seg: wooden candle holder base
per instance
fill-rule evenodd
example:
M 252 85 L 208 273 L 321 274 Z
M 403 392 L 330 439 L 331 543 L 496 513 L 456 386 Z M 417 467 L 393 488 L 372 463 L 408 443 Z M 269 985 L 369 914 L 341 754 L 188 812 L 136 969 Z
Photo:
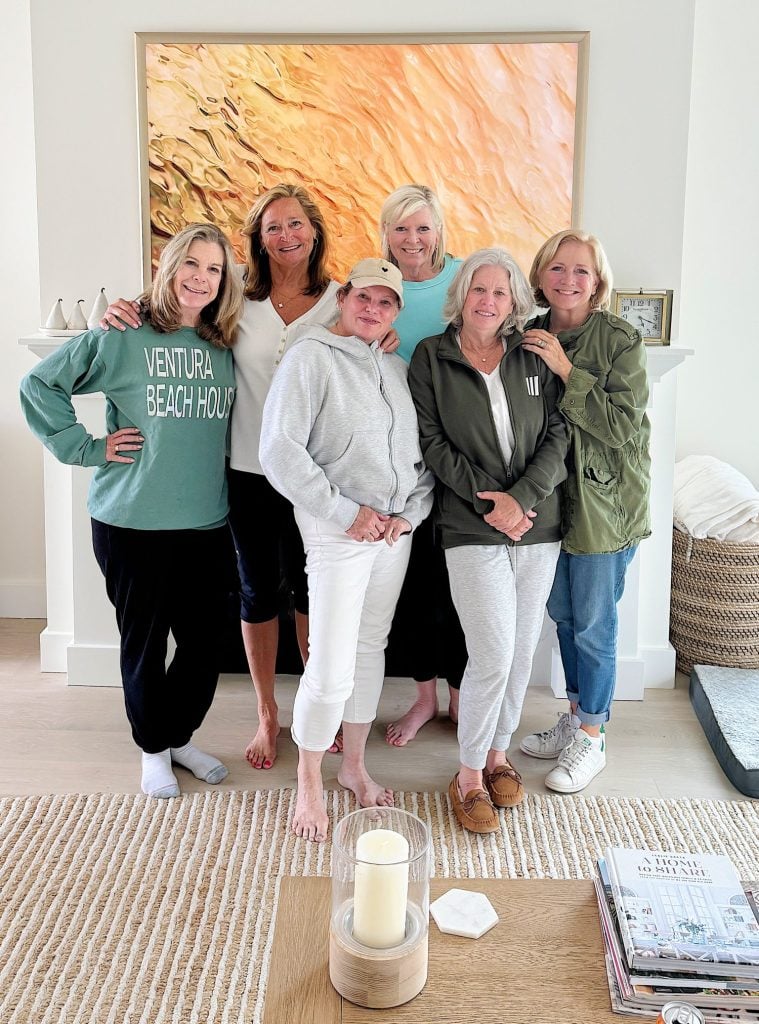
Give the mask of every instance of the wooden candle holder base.
M 428 923 L 410 912 L 408 918 L 407 938 L 401 945 L 387 949 L 375 949 L 361 945 L 352 936 L 352 915 L 339 915 L 332 920 L 330 927 L 329 962 L 330 979 L 335 989 L 345 998 L 357 1005 L 369 1008 L 390 1008 L 408 1002 L 421 992 L 427 980 L 428 962 Z

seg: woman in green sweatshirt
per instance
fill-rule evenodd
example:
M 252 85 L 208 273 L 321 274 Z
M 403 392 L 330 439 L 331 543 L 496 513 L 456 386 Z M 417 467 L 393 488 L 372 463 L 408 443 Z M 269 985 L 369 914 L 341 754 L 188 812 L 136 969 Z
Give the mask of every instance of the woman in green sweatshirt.
M 227 237 L 211 224 L 192 224 L 169 241 L 162 252 L 153 287 L 140 298 L 142 323 L 127 340 L 102 330 L 88 331 L 63 345 L 23 378 L 20 401 L 31 429 L 60 462 L 94 468 L 88 499 L 95 555 L 105 577 L 107 593 L 115 607 L 121 642 L 121 668 L 126 708 L 134 740 L 142 751 L 142 790 L 162 799 L 180 794 L 172 763 L 178 763 L 206 782 L 219 783 L 228 773 L 219 760 L 197 749 L 190 740 L 209 709 L 218 679 L 218 643 L 222 632 L 226 594 L 224 567 L 228 541 L 225 457 L 229 417 L 236 390 L 231 351 L 242 306 L 241 286 L 231 269 L 234 259 Z M 98 392 L 106 396 L 106 436 L 95 439 L 77 419 L 71 396 Z M 169 631 L 175 636 L 176 652 L 167 669 L 165 663 Z

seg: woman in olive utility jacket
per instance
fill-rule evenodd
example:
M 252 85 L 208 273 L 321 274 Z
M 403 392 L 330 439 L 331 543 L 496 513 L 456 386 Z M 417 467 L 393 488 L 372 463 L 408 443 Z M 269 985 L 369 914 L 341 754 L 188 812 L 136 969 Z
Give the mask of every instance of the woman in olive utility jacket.
M 608 311 L 612 280 L 605 253 L 596 237 L 569 229 L 552 236 L 537 253 L 529 276 L 537 304 L 550 309 L 525 332 L 523 347 L 539 356 L 565 385 L 559 408 L 570 426 L 572 442 L 562 508 L 564 539 L 548 609 L 557 630 L 570 707 L 553 728 L 523 738 L 520 750 L 535 757 L 559 760 L 546 779 L 546 786 L 560 793 L 579 792 L 606 766 L 605 723 L 609 720 L 616 679 L 617 604 L 622 595 L 626 572 L 641 539 L 649 535 L 650 426 L 646 415 L 648 388 L 645 349 L 639 332 Z

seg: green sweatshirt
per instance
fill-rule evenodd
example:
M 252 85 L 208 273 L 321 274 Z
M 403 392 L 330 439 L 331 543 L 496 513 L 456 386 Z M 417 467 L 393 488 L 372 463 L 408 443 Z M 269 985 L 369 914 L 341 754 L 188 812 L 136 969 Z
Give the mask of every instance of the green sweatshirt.
M 232 351 L 214 348 L 189 328 L 162 334 L 146 325 L 126 332 L 92 330 L 70 340 L 31 371 L 21 382 L 21 406 L 32 431 L 62 463 L 96 468 L 88 494 L 88 511 L 93 518 L 109 524 L 134 529 L 167 530 L 207 528 L 222 524 L 227 514 L 225 459 L 228 423 L 235 391 Z M 71 396 L 103 392 L 106 398 L 106 435 L 124 427 L 137 426 L 145 440 L 142 450 L 128 453 L 134 463 L 105 462 L 105 437 L 94 438 L 77 419 Z

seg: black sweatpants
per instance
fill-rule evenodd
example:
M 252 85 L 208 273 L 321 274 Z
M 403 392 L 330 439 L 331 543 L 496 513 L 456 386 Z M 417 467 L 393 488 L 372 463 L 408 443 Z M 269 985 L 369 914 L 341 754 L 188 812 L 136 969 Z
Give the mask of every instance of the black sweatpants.
M 186 744 L 201 724 L 213 700 L 219 673 L 221 641 L 225 615 L 227 583 L 225 565 L 230 555 L 227 526 L 205 530 L 137 530 L 114 526 L 92 519 L 94 553 L 104 575 L 108 596 L 114 605 L 121 639 L 121 670 L 126 709 L 135 742 L 144 752 L 153 753 Z M 176 642 L 176 653 L 166 668 L 167 641 L 170 631 Z

